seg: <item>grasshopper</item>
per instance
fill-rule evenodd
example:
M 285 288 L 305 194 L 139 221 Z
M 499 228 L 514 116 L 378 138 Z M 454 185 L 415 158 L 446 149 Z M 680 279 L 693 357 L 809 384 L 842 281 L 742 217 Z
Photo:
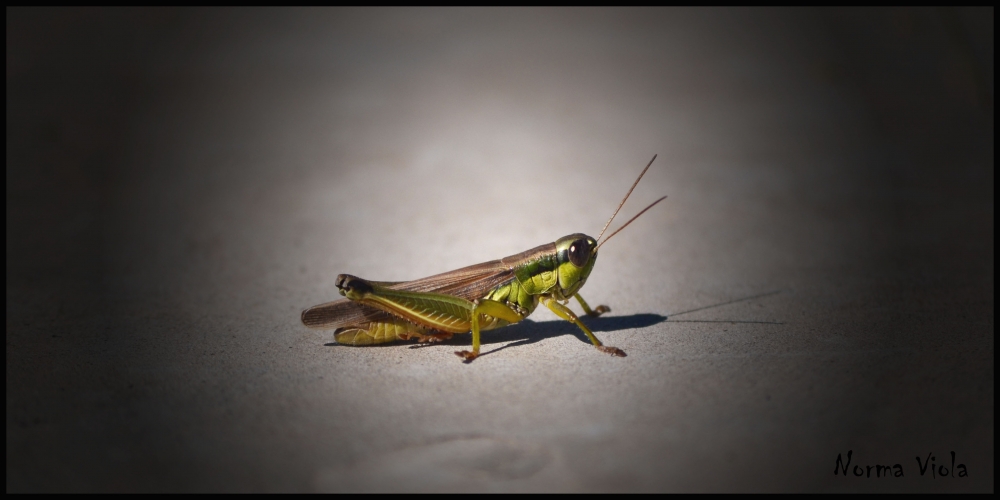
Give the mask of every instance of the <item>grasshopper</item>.
M 574 296 L 587 315 L 595 317 L 611 310 L 604 304 L 592 309 L 579 293 L 595 265 L 599 247 L 667 196 L 662 197 L 645 208 L 602 242 L 597 243 L 655 159 L 655 154 L 625 196 L 596 239 L 581 233 L 573 234 L 515 255 L 408 282 L 385 282 L 371 281 L 347 274 L 338 275 L 335 283 L 344 299 L 311 307 L 302 312 L 301 319 L 304 325 L 313 328 L 335 328 L 334 337 L 339 344 L 369 345 L 416 338 L 420 343 L 440 342 L 451 338 L 455 334 L 472 332 L 472 349 L 454 352 L 468 363 L 480 355 L 480 332 L 519 322 L 532 313 L 541 302 L 557 315 L 579 327 L 598 350 L 619 357 L 627 356 L 621 349 L 604 345 L 565 303 Z

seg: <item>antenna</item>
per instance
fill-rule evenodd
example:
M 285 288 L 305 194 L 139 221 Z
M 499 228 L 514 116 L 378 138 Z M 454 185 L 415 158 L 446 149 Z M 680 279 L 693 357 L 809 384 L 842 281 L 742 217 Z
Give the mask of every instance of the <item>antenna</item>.
M 657 204 L 661 201 L 667 198 L 667 196 L 663 196 L 648 206 L 632 218 L 624 225 L 615 231 L 603 242 L 599 243 L 597 249 L 602 245 L 608 241 L 615 235 L 621 231 L 640 216 L 648 210 Z
M 650 167 L 653 162 L 657 156 L 655 153 L 654 156 L 650 161 L 645 168 L 640 174 L 619 205 L 609 220 L 604 227 L 599 235 L 597 240 L 599 241 L 608 227 L 624 204 L 628 198 L 643 176 Z

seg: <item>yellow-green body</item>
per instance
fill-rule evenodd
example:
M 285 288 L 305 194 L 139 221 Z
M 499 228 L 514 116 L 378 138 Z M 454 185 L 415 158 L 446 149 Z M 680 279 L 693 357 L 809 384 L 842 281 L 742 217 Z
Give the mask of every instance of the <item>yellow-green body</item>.
M 626 356 L 622 350 L 602 344 L 565 304 L 572 296 L 576 298 L 588 316 L 597 316 L 611 309 L 602 305 L 592 310 L 579 293 L 594 267 L 599 247 L 598 241 L 657 156 L 653 156 L 596 239 L 580 233 L 568 235 L 554 242 L 508 257 L 409 282 L 373 282 L 349 275 L 339 275 L 335 284 L 346 299 L 319 305 L 303 311 L 302 320 L 305 325 L 316 328 L 336 328 L 333 335 L 339 344 L 368 345 L 417 338 L 421 341 L 440 341 L 459 333 L 472 332 L 472 351 L 455 352 L 469 362 L 480 354 L 480 332 L 522 321 L 542 303 L 560 317 L 576 324 L 599 350 L 618 356 Z M 606 242 L 650 208 L 664 199 L 663 197 L 647 207 L 603 241 Z
M 577 324 L 598 348 L 624 357 L 622 350 L 604 346 L 563 302 L 575 296 L 588 315 L 597 315 L 610 310 L 605 305 L 592 310 L 578 294 L 595 265 L 598 243 L 591 237 L 581 234 L 573 234 L 546 245 L 498 260 L 411 282 L 374 282 L 348 275 L 338 275 L 337 286 L 350 303 L 340 301 L 310 308 L 303 313 L 303 322 L 310 326 L 340 325 L 333 334 L 338 343 L 352 345 L 368 345 L 415 338 L 425 341 L 442 340 L 458 333 L 472 332 L 474 350 L 458 353 L 469 361 L 479 354 L 480 332 L 518 322 L 532 313 L 541 302 L 561 317 Z M 351 303 L 360 305 L 363 310 L 333 313 L 335 309 L 345 309 Z M 373 314 L 371 310 L 380 311 L 384 314 Z M 340 318 L 329 322 L 329 317 Z

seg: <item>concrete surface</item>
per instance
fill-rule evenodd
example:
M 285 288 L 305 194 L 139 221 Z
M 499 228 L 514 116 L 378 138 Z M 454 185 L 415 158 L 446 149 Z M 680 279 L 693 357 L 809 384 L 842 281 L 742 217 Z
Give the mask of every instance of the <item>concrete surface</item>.
M 994 491 L 993 10 L 28 10 L 7 8 L 7 491 Z M 442 346 L 343 347 L 298 323 L 301 309 L 335 298 L 338 272 L 387 281 L 416 278 L 511 254 L 580 230 L 594 236 L 652 154 L 661 155 L 619 217 L 621 223 L 659 195 L 670 197 L 605 246 L 583 296 L 613 311 L 588 322 L 602 340 L 629 353 L 622 360 L 597 353 L 574 328 L 542 309 L 522 324 L 488 334 L 481 359 L 465 366 L 451 352 L 468 345 L 468 336 Z M 902 464 L 903 478 L 834 476 L 838 453 L 858 466 Z M 917 455 L 951 467 L 952 450 L 969 477 L 920 475 Z

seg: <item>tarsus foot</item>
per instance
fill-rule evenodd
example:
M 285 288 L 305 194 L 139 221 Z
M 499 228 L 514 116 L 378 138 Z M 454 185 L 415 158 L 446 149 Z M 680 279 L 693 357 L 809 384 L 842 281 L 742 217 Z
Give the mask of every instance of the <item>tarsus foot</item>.
M 604 313 L 612 311 L 609 307 L 605 305 L 599 305 L 586 315 L 593 317 L 597 317 Z
M 479 356 L 478 354 L 470 351 L 456 351 L 455 354 L 460 357 L 464 358 L 465 363 L 470 363 Z
M 598 350 L 619 357 L 626 357 L 626 353 L 620 349 L 615 347 L 607 346 L 596 346 Z

